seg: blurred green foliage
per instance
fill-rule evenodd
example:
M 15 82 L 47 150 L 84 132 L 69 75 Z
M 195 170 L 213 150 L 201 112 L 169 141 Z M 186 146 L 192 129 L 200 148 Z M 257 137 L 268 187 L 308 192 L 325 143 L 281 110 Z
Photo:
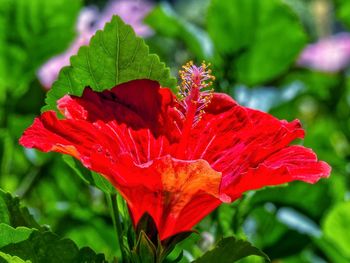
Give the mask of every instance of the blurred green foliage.
M 57 0 L 49 2 L 44 0 L 34 0 L 30 1 L 22 0 L 0 0 L 0 83 L 1 93 L 10 93 L 14 96 L 18 96 L 23 95 L 29 85 L 35 78 L 36 70 L 48 59 L 53 55 L 63 51 L 72 40 L 75 34 L 75 22 L 79 11 L 81 7 L 81 1 Z
M 349 192 L 350 154 L 350 73 L 348 69 L 333 73 L 325 73 L 298 67 L 295 62 L 306 43 L 325 36 L 320 35 L 325 26 L 319 24 L 320 18 L 314 7 L 318 3 L 326 9 L 321 20 L 326 22 L 332 33 L 350 30 L 350 2 L 346 0 L 245 0 L 202 0 L 179 0 L 158 4 L 145 20 L 156 33 L 145 40 L 152 53 L 158 54 L 175 75 L 182 64 L 191 59 L 198 62 L 204 59 L 212 63 L 214 75 L 218 78 L 214 86 L 217 91 L 226 92 L 245 105 L 259 107 L 279 118 L 290 120 L 299 118 L 307 132 L 306 139 L 301 143 L 314 149 L 320 159 L 327 161 L 333 168 L 331 177 L 314 185 L 295 182 L 286 187 L 276 187 L 248 193 L 241 199 L 230 205 L 223 205 L 202 221 L 197 227 L 199 234 L 193 234 L 179 245 L 170 256 L 174 261 L 183 249 L 184 258 L 179 262 L 189 262 L 199 257 L 221 239 L 234 234 L 248 240 L 261 249 L 273 260 L 284 263 L 349 262 L 350 254 L 349 226 L 350 222 Z M 11 231 L 17 227 L 24 227 L 11 236 L 11 242 L 18 245 L 30 235 L 33 243 L 41 234 L 60 243 L 58 236 L 73 239 L 67 243 L 77 255 L 86 245 L 96 252 L 88 251 L 93 255 L 104 253 L 109 260 L 120 255 L 107 200 L 101 191 L 87 184 L 91 184 L 108 191 L 110 187 L 97 176 L 77 167 L 73 160 L 54 154 L 45 154 L 20 147 L 17 142 L 24 129 L 30 125 L 44 103 L 46 93 L 36 78 L 36 71 L 47 59 L 66 49 L 74 37 L 74 30 L 79 10 L 83 5 L 96 3 L 100 7 L 104 5 L 105 1 L 35 0 L 0 0 L 0 188 L 19 196 L 37 222 L 28 217 L 28 211 L 19 205 L 18 200 L 1 193 L 0 202 L 0 223 L 11 225 L 6 231 Z M 0 262 L 24 262 L 9 255 L 14 244 L 0 251 Z M 1 230 L 0 247 L 5 246 L 5 230 Z M 240 262 L 264 262 L 259 258 L 249 258 Z M 67 88 L 62 80 L 56 84 L 62 88 L 60 96 Z M 32 229 L 43 226 L 42 232 L 32 235 Z M 81 53 L 72 63 L 83 64 Z M 11 216 L 14 212 L 18 223 L 14 223 Z M 119 199 L 119 206 L 123 208 L 124 202 Z M 126 207 L 121 217 L 126 219 Z M 56 97 L 48 103 L 53 106 Z

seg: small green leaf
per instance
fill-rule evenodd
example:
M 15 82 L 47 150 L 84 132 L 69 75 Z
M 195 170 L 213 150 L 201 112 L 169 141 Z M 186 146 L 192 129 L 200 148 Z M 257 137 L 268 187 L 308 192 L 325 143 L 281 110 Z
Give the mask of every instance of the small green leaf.
M 306 43 L 306 35 L 298 18 L 289 7 L 280 0 L 234 0 L 230 1 L 212 0 L 208 12 L 208 20 L 207 18 L 208 31 L 213 40 L 215 48 L 219 55 L 218 57 L 222 59 L 221 63 L 228 63 L 230 66 L 227 73 L 234 77 L 233 79 L 248 85 L 254 85 L 271 80 L 284 72 L 293 64 L 301 50 Z
M 174 87 L 176 84 L 176 80 L 170 76 L 170 70 L 160 61 L 158 56 L 154 54 L 149 54 L 149 48 L 142 39 L 136 36 L 132 28 L 124 23 L 119 17 L 114 16 L 111 22 L 107 23 L 103 31 L 99 30 L 91 40 L 89 46 L 84 46 L 80 48 L 76 56 L 71 57 L 71 66 L 62 69 L 57 80 L 48 94 L 46 100 L 47 106 L 42 110 L 56 110 L 56 101 L 66 94 L 81 95 L 85 87 L 89 86 L 96 91 L 101 91 L 112 88 L 117 85 L 126 82 L 137 79 L 151 79 L 157 81 L 164 87 Z
M 230 263 L 238 261 L 240 259 L 253 255 L 259 256 L 264 258 L 268 261 L 270 261 L 267 255 L 261 251 L 257 248 L 253 246 L 248 242 L 243 240 L 239 240 L 234 237 L 230 237 L 220 240 L 215 248 L 208 252 L 198 259 L 193 262 L 196 263 L 210 263 L 215 262 L 226 263 Z
M 12 226 L 13 227 L 24 226 L 38 229 L 42 229 L 40 225 L 36 223 L 34 219 L 26 207 L 23 207 L 20 203 L 18 198 L 10 196 L 12 195 L 4 192 L 0 188 L 0 223 L 4 223 Z
M 156 262 L 156 249 L 154 245 L 147 235 L 144 231 L 141 231 L 136 247 L 136 249 L 135 251 L 139 259 L 139 262 L 144 262 L 151 263 Z

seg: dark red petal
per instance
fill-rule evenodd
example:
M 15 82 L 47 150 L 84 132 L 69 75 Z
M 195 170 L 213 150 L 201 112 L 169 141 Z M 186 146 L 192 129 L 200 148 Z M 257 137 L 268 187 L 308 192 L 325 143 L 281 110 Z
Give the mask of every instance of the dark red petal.
M 316 183 L 319 179 L 330 176 L 331 168 L 326 162 L 318 161 L 316 155 L 310 149 L 300 146 L 289 146 L 271 155 L 255 168 L 251 168 L 245 173 L 243 173 L 228 182 L 224 181 L 221 187 L 221 193 L 234 198 L 241 195 L 245 191 L 258 189 L 267 186 L 277 185 L 287 183 L 295 180 L 299 180 L 311 183 Z
M 70 96 L 67 95 L 58 101 L 58 107 L 67 119 L 82 119 L 91 122 L 101 121 L 106 122 L 115 121 L 119 124 L 123 123 L 134 130 L 141 129 L 149 129 L 156 137 L 162 134 L 169 136 L 170 130 L 174 128 L 174 124 L 168 120 L 167 112 L 169 108 L 173 103 L 175 97 L 169 89 L 165 88 L 161 88 L 157 82 L 143 79 L 144 80 L 136 80 L 121 84 L 109 90 L 101 92 L 95 92 L 88 88 L 85 89 L 82 97 Z

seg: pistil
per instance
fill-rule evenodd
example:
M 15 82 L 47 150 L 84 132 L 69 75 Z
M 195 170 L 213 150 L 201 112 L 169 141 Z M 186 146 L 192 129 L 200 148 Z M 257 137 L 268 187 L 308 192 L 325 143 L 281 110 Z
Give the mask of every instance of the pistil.
M 182 133 L 181 140 L 178 149 L 178 154 L 185 154 L 188 140 L 192 128 L 196 126 L 200 121 L 205 113 L 205 109 L 211 101 L 213 89 L 209 89 L 215 77 L 211 75 L 211 71 L 208 67 L 211 65 L 203 62 L 200 67 L 195 66 L 191 60 L 178 72 L 182 81 L 180 86 L 178 87 L 179 91 L 179 95 L 178 102 L 181 108 L 179 112 L 183 120 Z

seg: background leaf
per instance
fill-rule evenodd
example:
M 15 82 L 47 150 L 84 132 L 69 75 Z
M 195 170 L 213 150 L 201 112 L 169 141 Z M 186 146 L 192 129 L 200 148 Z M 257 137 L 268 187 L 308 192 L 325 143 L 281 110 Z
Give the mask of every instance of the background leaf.
M 227 74 L 233 74 L 234 79 L 249 85 L 252 85 L 270 80 L 276 77 L 287 70 L 294 61 L 306 42 L 306 36 L 301 25 L 296 16 L 281 0 L 272 0 L 268 1 L 262 0 L 234 0 L 230 1 L 212 0 L 209 8 L 207 23 L 208 31 L 214 43 L 216 50 L 220 55 L 221 64 L 226 60 L 231 64 Z
M 64 50 L 72 40 L 75 34 L 75 24 L 78 13 L 81 6 L 81 1 L 59 0 L 48 1 L 44 0 L 0 0 L 0 89 L 3 93 L 5 88 L 15 96 L 22 95 L 29 85 L 29 83 L 35 79 L 36 70 L 48 59 L 52 56 Z
M 346 0 L 335 0 L 336 12 L 337 17 L 349 28 L 350 28 L 350 2 Z
M 117 85 L 126 82 L 137 79 L 150 79 L 158 81 L 162 86 L 174 88 L 176 80 L 170 76 L 170 71 L 164 64 L 160 62 L 158 56 L 150 53 L 148 47 L 141 38 L 137 37 L 131 27 L 127 25 L 118 17 L 114 16 L 111 22 L 106 24 L 104 29 L 97 32 L 90 42 L 90 45 L 81 47 L 77 55 L 71 58 L 71 66 L 63 68 L 60 73 L 58 79 L 53 85 L 52 89 L 48 93 L 46 101 L 47 105 L 43 110 L 55 109 L 57 100 L 66 94 L 81 95 L 85 87 L 89 86 L 96 91 L 101 91 L 112 88 Z

